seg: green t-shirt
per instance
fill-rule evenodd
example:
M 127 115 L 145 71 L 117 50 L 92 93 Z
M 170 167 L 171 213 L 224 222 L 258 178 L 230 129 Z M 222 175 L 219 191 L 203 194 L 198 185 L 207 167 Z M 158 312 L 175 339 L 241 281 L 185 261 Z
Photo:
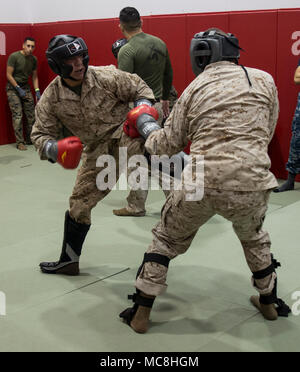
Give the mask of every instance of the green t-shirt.
M 143 79 L 152 90 L 156 99 L 161 99 L 168 100 L 173 78 L 173 73 L 168 51 L 165 43 L 160 39 L 152 35 L 144 33 L 139 33 L 131 38 L 120 50 L 118 54 L 118 68 L 126 72 L 135 73 Z
M 28 83 L 28 79 L 37 68 L 37 59 L 36 57 L 32 55 L 26 56 L 19 51 L 12 53 L 9 57 L 7 63 L 7 65 L 14 68 L 13 76 L 16 81 L 19 85 L 24 85 Z

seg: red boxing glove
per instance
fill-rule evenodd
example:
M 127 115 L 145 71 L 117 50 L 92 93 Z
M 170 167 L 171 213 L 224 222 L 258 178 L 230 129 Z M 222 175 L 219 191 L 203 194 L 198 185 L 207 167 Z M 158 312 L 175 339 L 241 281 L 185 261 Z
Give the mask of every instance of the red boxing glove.
M 126 120 L 123 125 L 123 130 L 127 136 L 131 137 L 132 138 L 136 138 L 140 137 L 140 135 L 138 131 L 135 126 L 130 125 L 129 121 L 127 120 Z
M 76 169 L 80 161 L 83 148 L 83 146 L 79 138 L 74 136 L 71 137 L 68 137 L 57 142 L 57 147 L 58 151 L 57 156 L 57 162 L 67 169 Z
M 183 151 L 188 155 L 190 154 L 191 141 L 189 141 L 187 146 L 185 147 Z
M 129 111 L 127 115 L 127 119 L 124 124 L 123 127 L 125 134 L 132 138 L 136 138 L 140 137 L 140 135 L 138 131 L 136 126 L 137 120 L 141 115 L 146 114 L 151 115 L 156 120 L 158 120 L 159 116 L 158 112 L 157 111 L 153 106 L 149 106 L 145 104 L 143 104 Z

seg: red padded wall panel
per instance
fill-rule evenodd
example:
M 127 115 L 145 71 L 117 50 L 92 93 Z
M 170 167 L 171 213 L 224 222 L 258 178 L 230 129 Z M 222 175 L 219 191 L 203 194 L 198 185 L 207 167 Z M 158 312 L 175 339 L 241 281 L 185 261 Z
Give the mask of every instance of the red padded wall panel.
M 229 32 L 230 32 L 238 36 L 240 46 L 245 50 L 241 52 L 240 64 L 247 66 L 264 70 L 271 74 L 276 82 L 276 68 L 277 46 L 277 11 L 268 11 L 264 12 L 238 12 L 230 13 L 229 20 Z
M 288 159 L 291 134 L 291 124 L 295 109 L 297 100 L 297 96 L 300 90 L 300 86 L 296 86 L 293 81 L 295 69 L 296 69 L 300 58 L 300 27 L 299 23 L 300 15 L 300 9 L 282 10 L 278 12 L 278 35 L 277 40 L 278 44 L 277 65 L 277 83 L 279 91 L 280 109 L 280 115 L 275 137 L 271 147 L 274 163 L 278 167 L 278 171 L 273 170 L 276 175 L 281 178 L 286 178 L 287 173 L 285 169 L 285 165 Z M 300 181 L 300 177 L 298 176 L 298 181 Z
M 185 47 L 186 59 L 186 77 L 187 75 L 186 87 L 195 77 L 192 71 L 189 53 L 190 43 L 193 36 L 197 33 L 205 30 L 212 27 L 216 27 L 221 29 L 226 32 L 230 31 L 229 30 L 229 13 L 217 13 L 215 14 L 210 13 L 206 14 L 198 14 L 186 15 L 187 22 L 186 33 L 186 43 Z
M 84 21 L 82 25 L 83 25 L 83 33 L 82 35 L 88 45 L 91 65 L 105 65 L 116 64 L 116 60 L 112 53 L 111 48 L 113 43 L 118 39 L 124 37 L 121 32 L 119 27 L 119 23 L 118 19 L 108 19 L 106 20 L 102 20 Z
M 152 16 L 148 18 L 148 23 L 147 30 L 143 28 L 144 31 L 160 38 L 166 43 L 169 53 L 173 69 L 173 84 L 178 92 L 180 93 L 186 88 L 186 70 L 185 66 L 186 60 L 186 18 L 183 14 L 178 16 L 170 16 L 166 18 L 165 16 Z
M 277 11 L 257 12 L 251 11 L 253 12 L 234 12 L 230 14 L 230 32 L 238 36 L 240 45 L 245 50 L 241 52 L 240 64 L 264 70 L 271 74 L 277 83 Z M 278 150 L 279 144 L 278 133 L 276 132 L 269 148 L 269 153 L 272 165 L 272 170 L 277 177 L 282 176 L 283 159 L 280 158 Z
M 0 55 L 0 103 L 0 145 L 5 144 L 11 143 L 15 142 L 15 138 L 11 120 L 11 113 L 8 105 L 6 93 L 5 89 L 7 81 L 6 76 L 6 70 L 7 60 L 10 54 L 14 52 L 22 49 L 23 42 L 26 36 L 31 36 L 31 26 L 27 24 L 18 24 L 0 25 L 0 30 L 5 34 L 6 44 L 6 55 Z

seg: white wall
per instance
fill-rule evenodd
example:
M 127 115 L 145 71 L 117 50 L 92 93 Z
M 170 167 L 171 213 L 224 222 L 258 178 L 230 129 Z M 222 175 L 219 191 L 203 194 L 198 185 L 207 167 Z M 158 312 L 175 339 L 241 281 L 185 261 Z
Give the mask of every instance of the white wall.
M 130 1 L 126 0 L 56 0 L 0 0 L 0 23 L 32 23 L 49 22 L 71 20 L 117 18 L 121 9 L 126 6 L 133 6 L 137 8 L 141 15 L 169 14 L 186 13 L 211 12 L 247 10 L 256 10 L 286 8 L 300 8 L 300 0 L 201 0 L 150 0 L 140 1 L 134 0 Z

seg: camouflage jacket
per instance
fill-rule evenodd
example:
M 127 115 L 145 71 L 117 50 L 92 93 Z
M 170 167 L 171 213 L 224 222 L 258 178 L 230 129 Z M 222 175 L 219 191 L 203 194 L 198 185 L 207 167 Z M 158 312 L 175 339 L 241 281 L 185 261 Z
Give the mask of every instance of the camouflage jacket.
M 78 136 L 85 145 L 100 142 L 104 143 L 108 141 L 112 138 L 120 138 L 122 131 L 122 124 L 125 120 L 129 109 L 128 103 L 144 97 L 150 100 L 155 100 L 152 91 L 144 81 L 135 74 L 131 74 L 117 69 L 113 66 L 98 67 L 90 66 L 83 81 L 81 95 L 79 96 L 63 84 L 61 78 L 57 77 L 49 84 L 36 107 L 36 120 L 32 131 L 31 138 L 42 159 L 45 159 L 42 153 L 46 141 L 60 138 L 59 137 L 63 126 L 76 136 Z
M 277 182 L 273 174 L 269 171 L 270 165 L 270 159 L 268 155 L 268 146 L 274 133 L 279 111 L 278 104 L 277 90 L 271 75 L 263 71 L 246 67 L 252 85 L 251 87 L 244 70 L 240 66 L 230 62 L 223 61 L 208 65 L 202 73 L 187 87 L 174 107 L 163 129 L 151 133 L 145 144 L 146 149 L 151 153 L 172 155 L 184 149 L 190 139 L 191 143 L 191 156 L 200 155 L 204 158 L 204 186 L 208 188 L 225 190 L 246 191 L 266 190 L 277 186 Z M 202 157 L 198 157 L 196 161 L 200 162 Z M 191 168 L 191 161 L 186 169 Z

